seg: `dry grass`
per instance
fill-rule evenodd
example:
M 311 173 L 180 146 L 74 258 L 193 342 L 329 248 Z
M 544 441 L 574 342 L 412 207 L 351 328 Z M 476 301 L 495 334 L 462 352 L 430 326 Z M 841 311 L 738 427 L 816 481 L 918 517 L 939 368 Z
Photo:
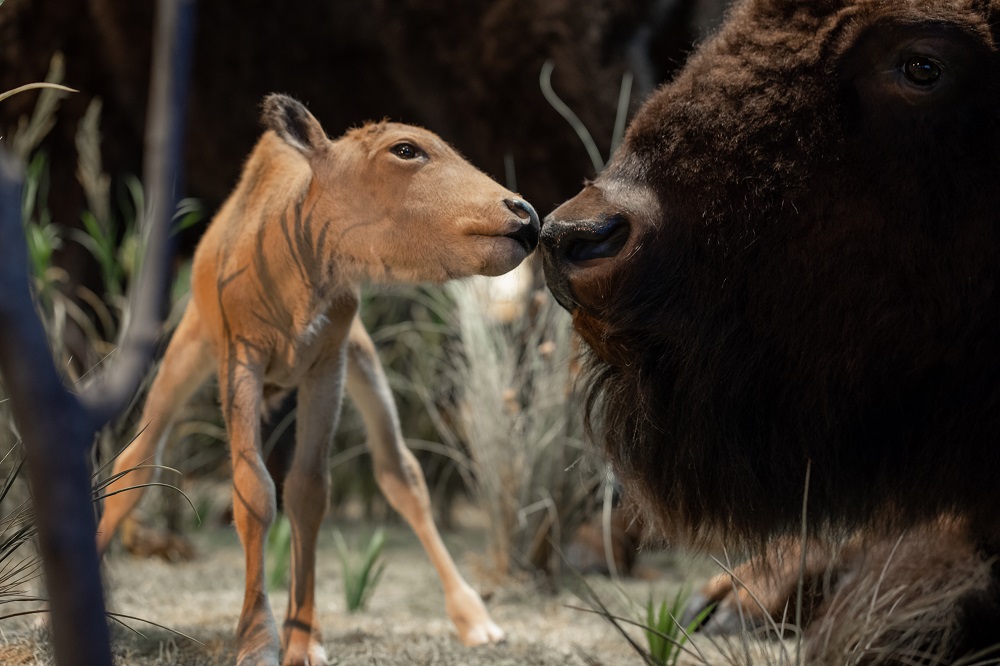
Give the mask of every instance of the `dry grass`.
M 966 539 L 935 530 L 917 529 L 898 538 L 875 542 L 850 564 L 850 574 L 825 602 L 821 620 L 809 629 L 807 663 L 834 666 L 893 664 L 934 666 L 1000 663 L 1000 652 L 956 659 L 950 654 L 962 620 L 960 601 L 965 596 L 987 588 L 991 577 L 992 562 L 983 559 Z
M 481 509 L 488 515 L 489 547 L 496 572 L 538 571 L 555 580 L 562 569 L 560 553 L 581 523 L 592 514 L 603 473 L 583 440 L 581 406 L 571 373 L 572 333 L 568 315 L 546 295 L 538 292 L 529 303 L 528 314 L 505 322 L 489 316 L 489 284 L 482 280 L 470 280 L 449 286 L 460 347 L 445 360 L 450 385 L 456 390 L 451 417 L 443 436 L 454 447 L 462 447 L 469 457 L 470 485 Z

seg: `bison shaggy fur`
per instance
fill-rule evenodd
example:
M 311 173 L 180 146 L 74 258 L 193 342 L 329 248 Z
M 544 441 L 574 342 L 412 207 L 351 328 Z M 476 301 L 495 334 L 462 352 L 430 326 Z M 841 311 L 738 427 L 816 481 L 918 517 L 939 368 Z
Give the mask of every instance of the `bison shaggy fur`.
M 944 515 L 956 516 L 977 558 L 1000 555 L 1000 152 L 1000 3 L 995 0 L 747 0 L 735 7 L 720 30 L 692 56 L 674 81 L 655 92 L 636 115 L 612 164 L 542 225 L 543 255 L 549 285 L 590 347 L 590 418 L 623 482 L 668 526 L 757 548 L 776 535 L 798 532 L 807 495 L 806 518 L 815 535 L 850 528 L 885 536 Z M 994 564 L 992 588 L 977 609 L 996 608 L 999 570 Z M 981 635 L 1000 641 L 1000 619 Z

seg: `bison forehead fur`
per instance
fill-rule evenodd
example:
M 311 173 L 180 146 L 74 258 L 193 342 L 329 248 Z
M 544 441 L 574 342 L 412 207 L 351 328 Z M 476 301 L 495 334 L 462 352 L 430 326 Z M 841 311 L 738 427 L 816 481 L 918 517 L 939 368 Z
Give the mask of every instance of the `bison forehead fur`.
M 672 523 L 752 539 L 798 528 L 809 469 L 808 514 L 814 525 L 899 527 L 949 509 L 967 515 L 980 534 L 1000 535 L 1000 289 L 1000 70 L 996 46 L 1000 3 L 970 0 L 756 0 L 737 5 L 719 33 L 694 54 L 678 78 L 651 96 L 632 123 L 622 149 L 600 177 L 550 216 L 543 228 L 547 276 L 591 348 L 591 418 L 623 480 Z M 613 218 L 629 230 L 620 252 L 592 241 Z

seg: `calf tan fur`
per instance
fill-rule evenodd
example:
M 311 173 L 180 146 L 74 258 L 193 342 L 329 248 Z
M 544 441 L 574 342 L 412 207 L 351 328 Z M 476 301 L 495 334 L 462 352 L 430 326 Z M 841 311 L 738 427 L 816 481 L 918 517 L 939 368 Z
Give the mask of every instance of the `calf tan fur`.
M 479 596 L 461 576 L 433 524 L 425 481 L 417 462 L 405 446 L 394 402 L 371 340 L 357 316 L 360 283 L 438 282 L 476 274 L 495 275 L 510 271 L 536 247 L 539 218 L 528 204 L 471 166 L 433 133 L 416 127 L 390 123 L 369 124 L 332 141 L 302 104 L 282 95 L 270 95 L 263 104 L 266 130 L 246 163 L 238 185 L 207 230 L 194 256 L 191 301 L 168 347 L 143 411 L 143 430 L 116 461 L 114 474 L 136 468 L 110 485 L 108 493 L 149 482 L 154 470 L 140 466 L 160 450 L 182 403 L 215 371 L 232 455 L 234 521 L 245 552 L 247 585 L 238 628 L 238 665 L 279 664 L 279 645 L 285 665 L 328 664 L 314 615 L 315 542 L 329 497 L 328 450 L 339 414 L 344 385 L 364 417 L 379 487 L 416 532 L 442 580 L 447 610 L 465 644 L 476 645 L 500 640 L 504 634 L 493 622 Z M 286 620 L 280 637 L 267 600 L 264 565 L 265 538 L 276 512 L 275 487 L 262 461 L 259 419 L 266 392 L 298 388 L 297 446 L 284 489 L 284 505 L 292 525 L 291 585 Z M 139 489 L 107 497 L 98 532 L 98 548 L 103 554 L 117 527 L 141 497 Z

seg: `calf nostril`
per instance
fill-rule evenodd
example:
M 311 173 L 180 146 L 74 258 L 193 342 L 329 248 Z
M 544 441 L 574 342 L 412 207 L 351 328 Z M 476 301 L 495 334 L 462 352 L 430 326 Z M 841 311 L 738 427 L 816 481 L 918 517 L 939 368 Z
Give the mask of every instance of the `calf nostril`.
M 527 202 L 521 199 L 505 199 L 504 202 L 507 208 L 519 218 L 527 221 L 532 224 L 537 228 L 539 225 L 539 219 L 537 214 L 533 207 Z
M 504 203 L 508 210 L 515 214 L 517 216 L 522 219 L 529 219 L 530 215 L 525 207 L 526 202 L 519 199 L 505 199 Z

